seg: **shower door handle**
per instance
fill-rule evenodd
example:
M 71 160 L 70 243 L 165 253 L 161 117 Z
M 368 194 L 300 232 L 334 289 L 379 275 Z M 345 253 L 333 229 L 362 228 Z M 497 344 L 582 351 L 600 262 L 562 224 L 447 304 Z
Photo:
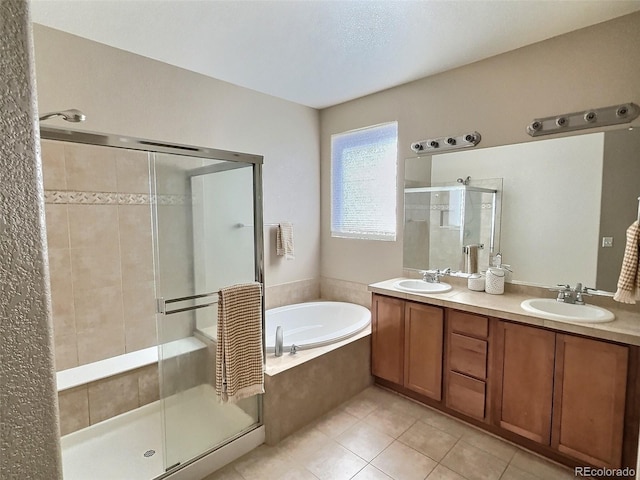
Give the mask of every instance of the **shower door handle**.
M 167 315 L 200 309 L 214 305 L 218 303 L 217 299 L 211 302 L 180 308 L 170 310 L 167 306 L 171 304 L 214 296 L 218 297 L 218 292 L 212 292 L 210 293 L 200 294 L 196 295 L 176 298 L 167 300 L 161 297 L 156 299 L 156 313 Z

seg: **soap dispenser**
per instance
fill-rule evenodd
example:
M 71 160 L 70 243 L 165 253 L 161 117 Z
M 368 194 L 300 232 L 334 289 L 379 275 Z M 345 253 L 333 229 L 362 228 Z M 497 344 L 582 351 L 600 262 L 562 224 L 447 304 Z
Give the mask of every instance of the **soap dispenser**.
M 506 274 L 506 271 L 511 271 L 510 265 L 502 264 L 502 255 L 498 253 L 493 256 L 491 263 L 492 266 L 486 271 L 485 292 L 492 294 L 504 294 L 504 286 Z
M 504 294 L 505 271 L 501 268 L 495 267 L 490 267 L 487 271 L 485 285 L 485 292 L 491 294 Z

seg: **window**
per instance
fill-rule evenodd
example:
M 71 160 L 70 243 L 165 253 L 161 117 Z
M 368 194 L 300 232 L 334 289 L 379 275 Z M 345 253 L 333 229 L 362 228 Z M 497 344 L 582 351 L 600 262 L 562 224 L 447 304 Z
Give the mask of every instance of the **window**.
M 393 241 L 396 239 L 396 205 L 397 121 L 358 130 L 332 135 L 332 179 L 331 232 L 332 237 L 341 237 Z

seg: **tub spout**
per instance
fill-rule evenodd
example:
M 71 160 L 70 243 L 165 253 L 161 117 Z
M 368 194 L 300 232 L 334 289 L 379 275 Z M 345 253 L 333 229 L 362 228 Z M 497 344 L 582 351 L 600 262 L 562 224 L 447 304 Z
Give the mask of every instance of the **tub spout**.
M 275 339 L 275 349 L 274 353 L 276 357 L 278 357 L 282 356 L 283 352 L 283 331 L 282 326 L 277 326 L 276 330 Z

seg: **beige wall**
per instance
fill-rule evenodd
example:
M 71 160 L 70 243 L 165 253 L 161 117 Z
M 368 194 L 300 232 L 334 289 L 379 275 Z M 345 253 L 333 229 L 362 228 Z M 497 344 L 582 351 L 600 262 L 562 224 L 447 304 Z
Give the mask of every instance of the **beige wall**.
M 398 186 L 403 175 L 402 159 L 412 156 L 409 143 L 429 137 L 479 130 L 483 135 L 480 147 L 531 141 L 524 128 L 535 117 L 630 101 L 640 102 L 640 50 L 640 13 L 636 13 L 405 85 L 323 110 L 318 121 L 317 111 L 37 25 L 35 31 L 37 78 L 41 111 L 73 107 L 84 109 L 89 117 L 83 129 L 110 132 L 265 154 L 264 202 L 265 222 L 294 221 L 297 260 L 287 263 L 273 254 L 275 236 L 272 229 L 265 229 L 267 286 L 323 277 L 367 283 L 402 274 L 402 197 L 398 198 L 398 238 L 396 242 L 379 242 L 329 238 L 330 134 L 393 120 L 399 121 L 399 157 Z M 322 197 L 321 222 L 317 221 Z
M 0 202 L 0 463 L 0 479 L 62 479 L 55 389 L 52 330 L 44 217 L 42 174 L 38 136 L 32 41 L 28 9 L 29 3 L 22 0 L 0 0 L 0 37 L 2 41 L 2 54 L 0 58 Z
M 321 276 L 365 283 L 402 275 L 402 194 L 398 195 L 398 240 L 394 242 L 377 242 L 330 238 L 330 136 L 335 133 L 394 120 L 399 122 L 399 152 L 398 187 L 402 192 L 403 159 L 414 156 L 409 144 L 417 140 L 478 130 L 482 135 L 481 147 L 518 143 L 533 140 L 525 133 L 525 127 L 533 118 L 632 101 L 640 105 L 640 12 L 581 30 L 447 72 L 362 98 L 321 111 L 321 191 L 322 203 L 321 226 Z
M 319 277 L 319 116 L 316 110 L 197 74 L 39 25 L 34 25 L 34 32 L 39 110 L 43 112 L 76 107 L 86 113 L 88 121 L 76 127 L 83 130 L 113 133 L 264 155 L 264 220 L 268 223 L 291 221 L 294 225 L 296 260 L 287 261 L 275 256 L 275 235 L 273 227 L 265 229 L 265 261 L 267 286 Z M 48 125 L 71 126 L 62 120 L 51 120 Z

